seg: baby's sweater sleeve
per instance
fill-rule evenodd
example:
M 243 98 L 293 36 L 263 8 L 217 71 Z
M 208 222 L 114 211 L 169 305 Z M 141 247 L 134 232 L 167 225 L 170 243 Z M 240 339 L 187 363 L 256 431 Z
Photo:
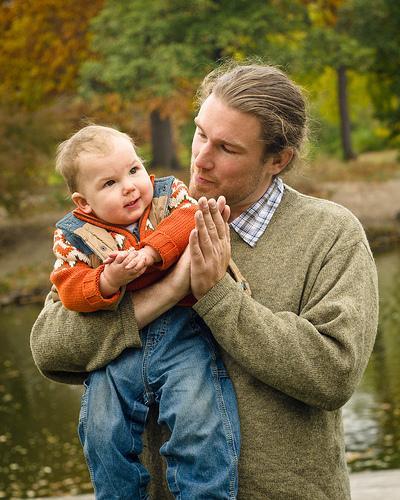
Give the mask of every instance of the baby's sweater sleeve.
M 140 246 L 142 248 L 147 245 L 151 246 L 159 253 L 162 260 L 161 264 L 156 266 L 158 269 L 166 269 L 176 262 L 185 249 L 188 243 L 190 234 L 195 225 L 194 215 L 197 210 L 197 203 L 195 199 L 189 196 L 188 190 L 186 186 L 182 181 L 175 179 L 172 185 L 172 191 L 167 208 L 168 214 L 157 226 L 155 230 L 146 235 L 141 241 Z
M 54 236 L 54 242 L 53 249 L 56 259 L 53 270 L 50 276 L 50 280 L 56 287 L 61 300 L 63 304 L 67 309 L 78 312 L 93 312 L 99 310 L 113 309 L 119 303 L 121 292 L 119 291 L 111 297 L 107 298 L 102 297 L 99 287 L 99 283 L 100 275 L 104 268 L 104 264 L 94 269 L 90 264 L 90 258 L 70 243 L 60 229 L 56 229 Z

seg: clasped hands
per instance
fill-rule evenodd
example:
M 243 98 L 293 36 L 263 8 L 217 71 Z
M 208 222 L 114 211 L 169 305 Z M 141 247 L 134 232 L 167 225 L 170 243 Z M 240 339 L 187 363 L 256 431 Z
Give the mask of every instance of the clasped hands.
M 231 256 L 230 235 L 228 222 L 230 214 L 230 209 L 226 202 L 224 197 L 220 196 L 217 201 L 213 199 L 207 200 L 204 196 L 198 200 L 199 208 L 195 215 L 195 228 L 191 233 L 189 240 L 190 262 L 190 284 L 193 295 L 198 299 L 202 298 L 225 274 Z

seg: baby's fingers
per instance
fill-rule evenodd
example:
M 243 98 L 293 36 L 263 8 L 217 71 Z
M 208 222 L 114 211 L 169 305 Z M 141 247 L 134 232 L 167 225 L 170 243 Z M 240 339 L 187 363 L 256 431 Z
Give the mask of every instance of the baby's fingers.
M 107 258 L 102 262 L 105 264 L 109 264 L 113 262 L 114 262 L 115 259 L 119 252 L 115 251 L 111 253 L 107 256 Z
M 129 254 L 125 260 L 125 269 L 129 270 L 130 269 L 140 269 L 144 267 L 145 269 L 146 265 L 146 260 L 144 256 L 137 252 L 134 254 Z
M 118 252 L 114 260 L 115 263 L 118 264 L 122 264 L 129 256 L 131 252 L 127 251 L 121 251 L 119 252 Z

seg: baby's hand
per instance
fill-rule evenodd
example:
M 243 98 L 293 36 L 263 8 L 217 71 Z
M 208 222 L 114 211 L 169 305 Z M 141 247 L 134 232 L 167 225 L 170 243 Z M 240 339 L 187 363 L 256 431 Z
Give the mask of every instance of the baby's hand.
M 127 269 L 133 268 L 137 268 L 144 260 L 147 267 L 161 261 L 161 258 L 158 252 L 150 246 L 146 246 L 139 250 L 131 249 L 127 251 L 115 251 L 109 254 L 107 258 L 102 262 L 105 264 L 109 264 L 115 261 L 116 257 L 127 259 L 126 264 Z M 137 264 L 134 262 L 137 261 Z
M 125 267 L 126 270 L 132 272 L 136 271 L 138 272 L 143 269 L 145 270 L 151 263 L 149 263 L 145 253 L 141 250 L 135 251 L 137 250 L 130 250 L 124 261 Z
M 147 245 L 138 251 L 146 260 L 147 266 L 149 266 L 161 261 L 162 260 L 159 253 L 153 248 L 151 246 Z
M 125 285 L 134 280 L 144 273 L 148 265 L 146 261 L 145 255 L 141 255 L 141 251 L 132 250 L 128 251 L 113 252 L 104 262 L 105 266 L 103 271 L 100 276 L 100 281 L 99 285 L 101 294 L 105 297 L 110 296 L 117 292 L 121 286 Z

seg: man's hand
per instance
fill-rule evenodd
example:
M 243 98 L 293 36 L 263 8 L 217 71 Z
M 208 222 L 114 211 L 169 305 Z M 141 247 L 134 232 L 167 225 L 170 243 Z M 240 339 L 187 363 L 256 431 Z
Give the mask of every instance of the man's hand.
M 230 213 L 230 209 L 226 204 L 224 197 L 219 197 L 217 202 L 213 199 L 207 200 L 203 196 L 199 200 L 199 209 L 196 213 L 195 223 L 197 227 L 192 231 L 189 241 L 191 260 L 191 287 L 193 295 L 198 299 L 202 297 L 224 276 L 230 260 L 231 253 L 229 228 L 228 221 Z
M 118 291 L 120 287 L 136 279 L 144 273 L 148 266 L 146 255 L 146 253 L 131 249 L 133 250 L 125 251 L 115 252 L 109 256 L 109 258 L 104 261 L 105 265 L 104 269 L 100 276 L 99 288 L 103 297 L 109 297 Z

